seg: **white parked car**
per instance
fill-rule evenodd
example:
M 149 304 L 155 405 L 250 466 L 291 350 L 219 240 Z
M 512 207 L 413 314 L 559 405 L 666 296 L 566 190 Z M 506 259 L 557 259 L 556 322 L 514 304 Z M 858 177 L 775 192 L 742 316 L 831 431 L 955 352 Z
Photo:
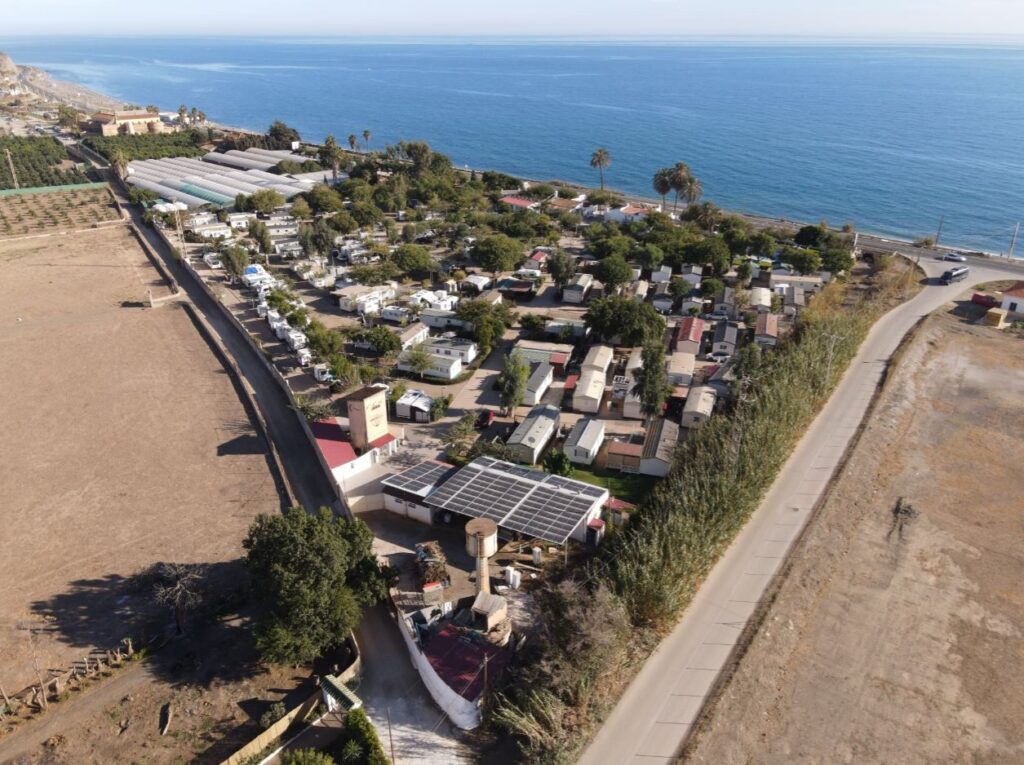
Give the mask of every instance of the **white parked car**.
M 333 373 L 326 364 L 318 364 L 313 367 L 313 375 L 317 382 L 323 383 L 328 385 L 334 383 L 336 379 Z

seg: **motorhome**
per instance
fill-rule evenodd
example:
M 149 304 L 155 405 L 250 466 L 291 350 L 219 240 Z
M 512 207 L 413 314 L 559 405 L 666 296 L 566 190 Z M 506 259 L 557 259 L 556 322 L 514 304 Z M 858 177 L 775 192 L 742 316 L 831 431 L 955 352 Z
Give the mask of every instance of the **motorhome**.
M 941 279 L 942 284 L 947 285 L 957 282 L 962 281 L 967 278 L 970 269 L 966 266 L 951 268 L 942 274 Z

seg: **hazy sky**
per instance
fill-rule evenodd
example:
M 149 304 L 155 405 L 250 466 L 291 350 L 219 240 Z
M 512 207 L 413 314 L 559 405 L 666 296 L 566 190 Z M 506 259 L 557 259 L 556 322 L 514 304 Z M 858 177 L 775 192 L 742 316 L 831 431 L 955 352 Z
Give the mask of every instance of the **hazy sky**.
M 404 35 L 599 35 L 603 36 L 772 35 L 909 36 L 980 34 L 1024 35 L 1024 0 L 515 0 L 506 3 L 493 0 L 325 0 L 248 0 L 244 3 L 177 0 L 4 0 L 0 36 L 52 34 L 111 34 Z

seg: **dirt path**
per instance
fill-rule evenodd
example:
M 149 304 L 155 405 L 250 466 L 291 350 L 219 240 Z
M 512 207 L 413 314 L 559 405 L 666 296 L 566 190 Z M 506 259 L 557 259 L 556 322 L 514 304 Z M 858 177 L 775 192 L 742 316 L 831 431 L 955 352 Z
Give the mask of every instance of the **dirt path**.
M 713 763 L 872 762 L 1024 762 L 1024 734 L 1018 713 L 1024 704 L 1024 601 L 1019 586 L 1024 567 L 1021 496 L 1024 491 L 1024 474 L 1018 468 L 1024 437 L 1019 428 L 1024 390 L 1024 342 L 943 314 L 929 319 L 903 355 L 853 456 L 799 550 L 795 562 L 734 677 L 688 749 L 685 761 Z M 892 510 L 903 496 L 917 513 L 897 517 Z

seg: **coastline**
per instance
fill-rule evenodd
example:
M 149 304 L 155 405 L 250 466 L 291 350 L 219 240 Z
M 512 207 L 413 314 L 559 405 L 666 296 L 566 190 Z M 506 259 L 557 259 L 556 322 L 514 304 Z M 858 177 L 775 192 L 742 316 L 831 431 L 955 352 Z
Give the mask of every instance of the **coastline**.
M 86 111 L 122 108 L 124 101 L 67 80 L 56 78 L 44 69 L 17 64 L 19 82 L 38 96 L 54 101 L 66 103 Z M 775 226 L 798 227 L 817 223 L 764 213 L 722 208 L 725 213 L 737 215 L 756 227 L 762 228 Z M 890 246 L 916 248 L 913 239 L 857 228 L 862 242 L 869 242 L 876 248 Z M 1024 261 L 1024 248 L 1017 257 L 1009 258 L 1005 252 L 993 252 L 970 247 L 938 244 L 933 249 L 945 251 L 956 251 L 999 260 Z M 512 176 L 529 183 L 554 183 L 584 193 L 592 188 L 575 182 L 556 179 L 539 179 L 508 173 Z M 661 199 L 610 189 L 629 202 L 661 206 Z M 261 134 L 260 130 L 209 121 L 205 125 L 222 131 L 256 135 Z M 456 164 L 453 157 L 453 163 L 459 171 L 480 173 L 486 170 L 504 171 L 499 168 L 478 168 Z M 319 145 L 311 141 L 302 141 L 309 145 Z M 352 153 L 358 155 L 364 153 L 357 151 Z

